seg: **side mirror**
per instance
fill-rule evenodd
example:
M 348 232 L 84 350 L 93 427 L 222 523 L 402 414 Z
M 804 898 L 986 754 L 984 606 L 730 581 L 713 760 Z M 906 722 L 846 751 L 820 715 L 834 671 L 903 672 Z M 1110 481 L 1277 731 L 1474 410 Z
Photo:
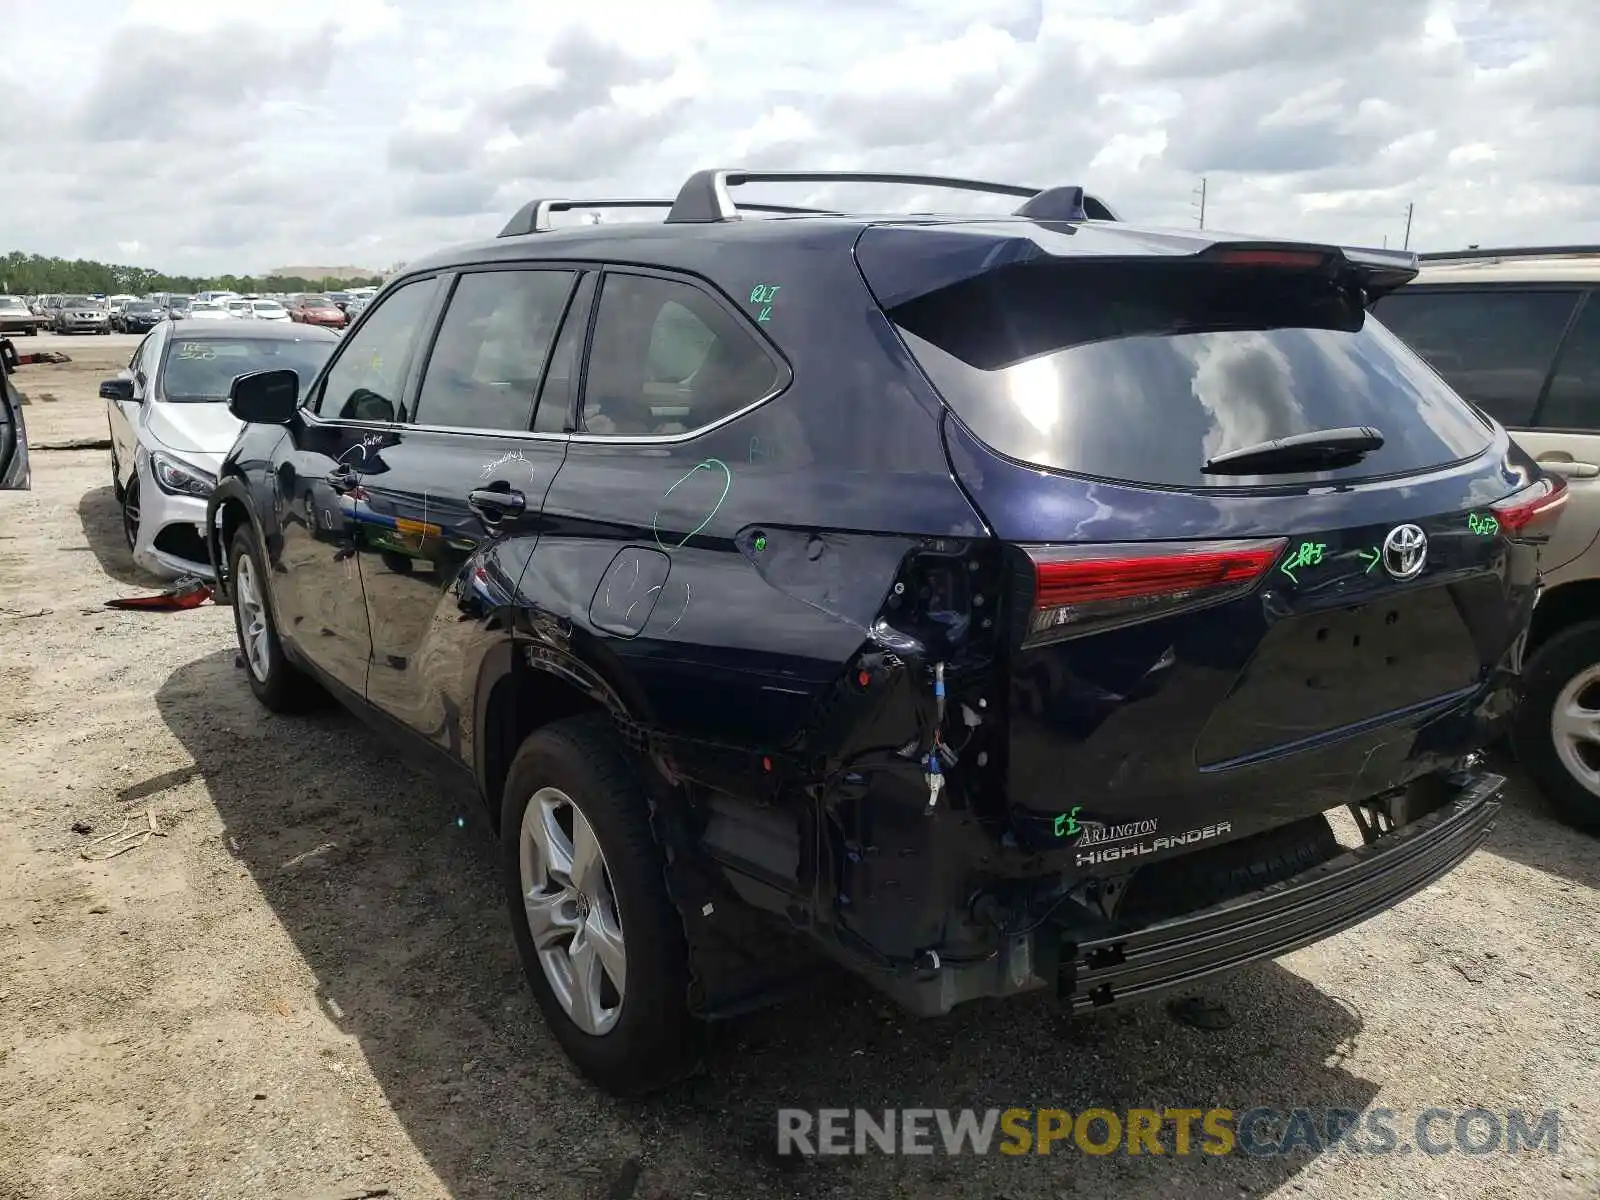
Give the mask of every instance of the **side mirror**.
M 131 377 L 120 376 L 104 380 L 99 384 L 99 396 L 104 399 L 121 402 L 131 402 L 134 398 L 134 383 Z
M 300 388 L 298 372 L 288 369 L 278 369 L 241 375 L 233 380 L 229 393 L 228 406 L 231 414 L 243 422 L 265 424 L 287 424 L 299 409 Z

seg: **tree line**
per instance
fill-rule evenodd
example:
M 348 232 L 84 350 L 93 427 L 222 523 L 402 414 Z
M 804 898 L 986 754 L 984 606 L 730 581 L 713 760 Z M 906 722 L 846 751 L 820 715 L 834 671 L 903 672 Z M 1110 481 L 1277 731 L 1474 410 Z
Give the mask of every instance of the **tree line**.
M 294 276 L 249 276 L 223 275 L 207 277 L 171 275 L 141 267 L 107 264 L 91 260 L 72 260 L 13 251 L 0 257 L 0 291 L 10 294 L 132 294 L 141 296 L 156 292 L 192 293 L 203 290 L 229 290 L 238 292 L 285 293 L 337 290 L 343 287 L 380 286 L 382 279 L 307 279 Z

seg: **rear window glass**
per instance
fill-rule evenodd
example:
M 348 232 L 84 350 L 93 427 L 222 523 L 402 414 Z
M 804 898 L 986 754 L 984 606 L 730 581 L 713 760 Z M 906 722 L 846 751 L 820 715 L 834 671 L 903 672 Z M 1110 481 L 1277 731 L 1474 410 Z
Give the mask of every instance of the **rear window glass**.
M 888 314 L 947 403 L 981 440 L 1005 456 L 1051 469 L 1158 486 L 1233 487 L 1361 478 L 1426 470 L 1473 456 L 1489 445 L 1493 433 L 1416 355 L 1365 313 L 1349 293 L 1310 273 L 1179 264 L 1070 264 L 1003 267 L 898 306 Z M 1331 470 L 1250 476 L 1204 472 L 1207 459 L 1276 438 L 1356 425 L 1380 430 L 1385 444 L 1352 466 Z
M 1554 355 L 1577 298 L 1574 291 L 1447 291 L 1413 286 L 1380 299 L 1372 308 L 1381 321 L 1434 367 L 1462 397 L 1476 404 L 1509 428 L 1529 427 Z

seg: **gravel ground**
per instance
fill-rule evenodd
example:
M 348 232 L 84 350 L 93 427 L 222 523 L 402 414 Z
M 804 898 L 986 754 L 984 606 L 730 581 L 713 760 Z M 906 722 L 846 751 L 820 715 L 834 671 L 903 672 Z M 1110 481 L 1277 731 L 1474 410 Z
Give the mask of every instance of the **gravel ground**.
M 121 540 L 104 450 L 38 450 L 32 493 L 0 493 L 0 1010 L 0 1197 L 336 1197 L 378 1192 L 397 1197 L 1229 1197 L 1269 1194 L 1330 1200 L 1464 1196 L 1552 1198 L 1600 1195 L 1600 1021 L 1596 843 L 1557 824 L 1520 781 L 1490 845 L 1441 883 L 1361 928 L 1209 987 L 1233 1024 L 1211 1032 L 1180 1023 L 1154 1003 L 1068 1024 L 1045 998 L 975 1006 L 934 1022 L 909 1021 L 854 980 L 831 976 L 804 998 L 720 1029 L 707 1075 L 649 1103 L 616 1103 L 578 1080 L 547 1036 L 518 971 L 474 802 L 413 771 L 354 719 L 333 712 L 292 720 L 263 712 L 236 669 L 230 614 L 213 606 L 178 614 L 116 613 L 103 600 L 157 586 L 134 571 Z M 1388 1108 L 1408 1118 L 1426 1107 L 1562 1108 L 1559 1153 L 1172 1158 L 1079 1155 L 775 1160 L 776 1107 L 962 1106 Z M 73 365 L 27 367 L 21 377 L 34 444 L 105 435 L 95 383 L 128 357 L 134 338 L 65 339 Z M 105 862 L 93 840 L 153 814 L 162 833 Z

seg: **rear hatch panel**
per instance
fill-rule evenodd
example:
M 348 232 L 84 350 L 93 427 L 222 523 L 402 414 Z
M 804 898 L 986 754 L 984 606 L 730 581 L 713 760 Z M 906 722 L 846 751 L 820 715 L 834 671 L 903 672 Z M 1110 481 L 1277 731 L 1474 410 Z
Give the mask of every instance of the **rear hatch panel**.
M 1114 233 L 1088 225 L 1066 258 L 1059 230 L 1035 241 L 1033 254 L 1010 239 L 983 264 L 961 232 L 938 230 L 950 251 L 926 270 L 907 263 L 908 229 L 867 230 L 857 250 L 862 271 L 946 407 L 945 436 L 953 473 L 1012 557 L 1005 766 L 1012 826 L 1029 849 L 1067 849 L 1067 865 L 1087 871 L 1254 832 L 1389 790 L 1476 747 L 1516 654 L 1537 587 L 1533 550 L 1494 525 L 1491 506 L 1535 481 L 1538 469 L 1364 312 L 1365 286 L 1391 286 L 1406 274 L 1390 262 L 1352 266 L 1329 247 L 1306 256 L 1316 269 L 1273 270 L 1274 256 L 1225 270 L 1180 236 L 1117 247 Z M 1047 588 L 1035 547 L 1108 548 L 1106 586 L 1116 590 L 1117 547 L 1200 550 L 1223 539 L 1277 539 L 1282 548 L 1242 595 L 1237 587 L 1107 624 L 1038 629 L 1028 623 Z M 1245 446 L 1328 428 L 1378 427 L 1384 443 L 1357 461 L 1241 476 L 1209 468 L 1208 461 Z M 1427 538 L 1426 563 L 1412 575 L 1385 565 L 1385 539 L 1411 524 Z

